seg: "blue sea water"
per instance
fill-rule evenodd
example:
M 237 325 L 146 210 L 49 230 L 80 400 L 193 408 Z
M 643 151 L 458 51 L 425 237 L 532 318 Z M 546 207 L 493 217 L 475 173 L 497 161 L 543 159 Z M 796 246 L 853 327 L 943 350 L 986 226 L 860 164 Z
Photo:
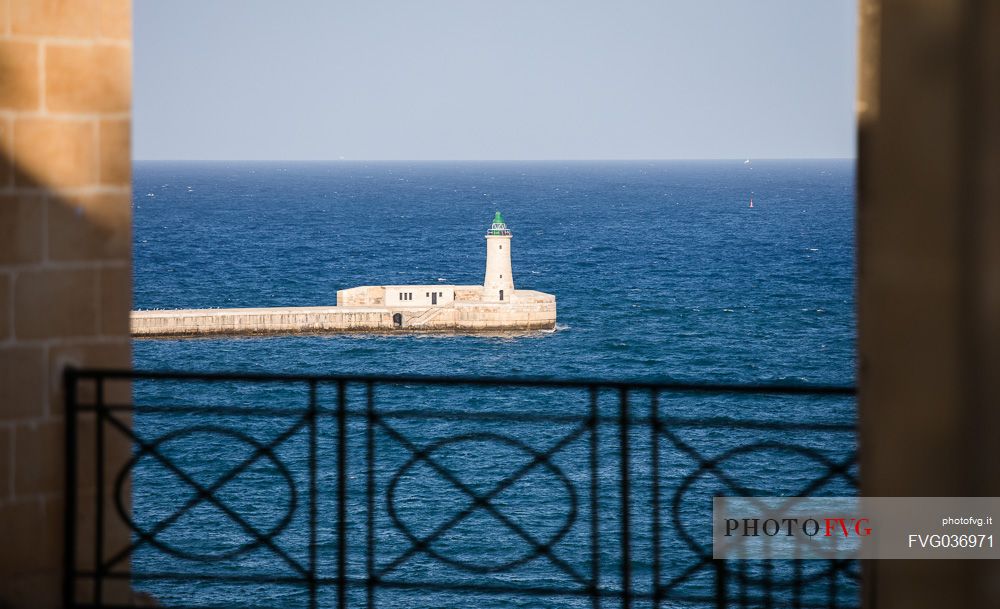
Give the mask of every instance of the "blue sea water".
M 855 369 L 853 162 L 842 160 L 816 161 L 364 163 L 137 162 L 134 169 L 134 306 L 141 309 L 320 305 L 335 304 L 336 290 L 361 284 L 481 284 L 485 258 L 484 234 L 495 211 L 502 211 L 513 233 L 512 252 L 515 285 L 557 295 L 557 331 L 516 337 L 355 335 L 136 341 L 135 368 L 184 370 L 516 376 L 742 383 L 853 384 Z M 588 446 L 585 433 L 496 498 L 498 509 L 552 548 L 559 561 L 538 556 L 507 569 L 499 566 L 531 555 L 531 546 L 486 511 L 478 511 L 387 575 L 386 580 L 562 587 L 583 586 L 573 574 L 591 574 Z M 542 424 L 513 418 L 496 422 L 394 419 L 391 428 L 413 444 L 410 449 L 386 427 L 378 429 L 374 495 L 375 567 L 385 567 L 409 547 L 407 535 L 424 536 L 464 506 L 462 493 L 412 454 L 426 448 L 480 493 L 575 430 L 574 423 Z M 705 458 L 721 457 L 726 470 L 757 494 L 793 494 L 818 476 L 814 452 L 836 461 L 854 450 L 853 435 L 691 428 L 676 432 Z M 270 547 L 238 550 L 252 539 L 216 506 L 204 501 L 164 529 L 158 540 L 186 556 L 144 543 L 131 557 L 134 573 L 296 574 L 293 566 Z M 252 525 L 275 532 L 274 541 L 291 560 L 306 560 L 307 434 L 302 429 L 219 491 L 220 498 Z M 136 413 L 135 429 L 206 486 L 289 426 L 290 418 Z M 710 498 L 723 484 L 675 444 L 661 437 L 664 503 L 664 544 L 661 583 L 680 575 L 700 558 L 681 528 L 702 541 L 710 527 Z M 583 417 L 589 405 L 586 393 L 497 389 L 422 389 L 409 387 L 382 390 L 378 408 L 497 413 L 530 412 Z M 841 398 L 670 395 L 660 399 L 661 415 L 693 418 L 725 417 L 784 422 L 854 422 L 854 401 Z M 209 606 L 308 607 L 302 587 L 261 581 L 228 584 L 153 578 L 135 584 L 167 602 Z M 136 404 L 298 407 L 307 399 L 301 386 L 141 383 L 135 385 Z M 131 501 L 136 526 L 146 531 L 178 509 L 194 491 L 145 452 L 136 458 Z M 602 587 L 620 589 L 617 430 L 599 432 L 603 489 L 598 499 Z M 388 607 L 583 607 L 591 601 L 577 596 L 467 595 L 401 588 L 378 591 L 377 604 Z M 359 418 L 348 425 L 349 577 L 366 576 L 365 425 Z M 650 590 L 650 434 L 638 427 L 633 437 L 635 590 Z M 338 540 L 330 517 L 335 511 L 336 427 L 332 420 L 319 424 L 319 572 L 332 578 Z M 711 593 L 711 570 L 703 566 L 672 590 L 689 595 Z M 818 494 L 851 494 L 849 479 L 835 476 Z M 364 410 L 364 397 L 359 386 L 349 390 L 348 405 Z M 649 396 L 636 395 L 633 412 L 648 415 Z M 601 411 L 613 415 L 617 396 L 601 395 Z M 320 387 L 320 403 L 335 405 L 335 388 Z M 352 587 L 350 603 L 365 606 L 364 589 Z M 795 444 L 799 452 L 758 445 L 763 441 Z M 852 577 L 843 573 L 845 599 L 857 591 Z M 321 606 L 331 604 L 336 590 L 322 589 Z

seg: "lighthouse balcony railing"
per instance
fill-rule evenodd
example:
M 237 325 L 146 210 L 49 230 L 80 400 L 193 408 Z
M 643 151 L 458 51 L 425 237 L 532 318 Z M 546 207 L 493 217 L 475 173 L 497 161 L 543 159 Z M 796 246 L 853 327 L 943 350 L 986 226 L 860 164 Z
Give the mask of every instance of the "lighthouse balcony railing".
M 65 375 L 66 439 L 65 607 L 140 607 L 122 588 L 147 591 L 163 606 L 302 607 L 507 607 L 516 602 L 554 607 L 858 607 L 859 575 L 856 561 L 729 561 L 712 559 L 710 530 L 712 496 L 855 494 L 857 486 L 853 388 L 788 385 L 736 385 L 536 379 L 184 373 L 70 369 Z M 80 491 L 95 481 L 102 494 Z

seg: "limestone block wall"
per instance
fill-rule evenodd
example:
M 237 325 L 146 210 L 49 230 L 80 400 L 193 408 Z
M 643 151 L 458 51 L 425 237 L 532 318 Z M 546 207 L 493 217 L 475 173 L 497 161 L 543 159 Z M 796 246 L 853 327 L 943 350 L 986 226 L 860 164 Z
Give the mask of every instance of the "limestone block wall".
M 511 297 L 511 302 L 516 304 L 521 303 L 555 303 L 555 297 L 551 294 L 549 294 L 532 290 L 515 290 Z
M 131 325 L 133 336 L 145 337 L 216 335 L 253 335 L 367 331 L 374 332 L 391 330 L 392 320 L 389 310 L 382 308 L 354 307 L 289 307 L 285 308 L 222 309 L 159 311 L 137 311 L 132 314 Z
M 556 318 L 556 304 L 554 299 L 550 302 L 544 302 L 521 304 L 482 303 L 470 304 L 457 303 L 455 307 L 457 312 L 455 323 L 455 331 L 497 331 L 554 329 Z
M 549 329 L 554 327 L 556 316 L 555 300 L 550 296 L 548 301 L 517 304 L 487 303 L 453 303 L 449 305 L 429 307 L 298 307 L 242 309 L 206 309 L 132 312 L 131 331 L 134 336 L 151 338 L 211 335 L 251 335 L 313 333 L 364 332 L 386 333 L 393 332 L 474 332 Z M 400 315 L 401 325 L 397 326 L 393 320 L 396 315 Z
M 131 6 L 129 0 L 0 0 L 0 607 L 49 609 L 60 605 L 64 504 L 64 415 L 61 374 L 66 364 L 119 368 L 131 366 L 128 318 L 131 298 L 130 118 L 131 98 Z M 92 504 L 96 491 L 91 454 L 80 461 L 80 499 Z M 84 569 L 93 555 L 91 520 L 80 519 L 79 560 Z M 107 531 L 109 549 L 127 540 L 127 530 L 109 520 Z M 112 461 L 128 453 L 120 436 L 107 436 Z M 127 386 L 108 387 L 109 397 L 130 395 Z M 93 435 L 93 419 L 80 421 L 81 433 Z M 125 599 L 113 585 L 106 600 Z M 92 388 L 84 388 L 81 399 L 93 398 Z
M 385 295 L 386 289 L 382 286 L 361 286 L 337 291 L 337 306 L 381 306 L 385 304 Z
M 463 302 L 458 302 L 442 307 L 409 308 L 405 307 L 387 307 L 390 319 L 396 313 L 402 315 L 403 324 L 401 330 L 411 332 L 501 332 L 531 330 L 553 329 L 556 321 L 556 305 L 554 297 L 549 296 L 549 301 L 518 304 Z M 392 326 L 391 331 L 398 330 Z
M 402 326 L 397 329 L 393 323 L 393 331 L 400 330 L 405 332 L 424 331 L 454 331 L 456 312 L 453 306 L 448 306 L 424 307 L 387 307 L 391 318 L 397 314 L 401 316 Z
M 472 285 L 474 286 L 455 286 L 455 302 L 480 302 L 483 297 L 484 290 L 483 286 Z

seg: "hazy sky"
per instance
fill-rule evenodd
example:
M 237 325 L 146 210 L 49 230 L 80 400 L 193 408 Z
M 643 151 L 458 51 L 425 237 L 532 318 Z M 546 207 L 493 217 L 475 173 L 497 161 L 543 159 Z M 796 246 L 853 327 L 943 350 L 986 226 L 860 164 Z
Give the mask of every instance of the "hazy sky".
M 592 159 L 847 157 L 854 154 L 853 99 L 855 85 L 856 5 L 855 0 L 564 0 L 357 0 L 135 0 L 134 157 L 142 159 Z

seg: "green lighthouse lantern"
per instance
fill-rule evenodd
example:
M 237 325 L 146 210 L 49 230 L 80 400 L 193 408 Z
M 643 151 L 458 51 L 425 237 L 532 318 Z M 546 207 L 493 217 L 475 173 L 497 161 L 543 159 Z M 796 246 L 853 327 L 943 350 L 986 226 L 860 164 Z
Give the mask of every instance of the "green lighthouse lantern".
M 498 210 L 495 215 L 490 228 L 487 233 L 487 236 L 493 235 L 498 236 L 504 235 L 507 236 L 511 235 L 510 229 L 508 229 L 500 212 Z

